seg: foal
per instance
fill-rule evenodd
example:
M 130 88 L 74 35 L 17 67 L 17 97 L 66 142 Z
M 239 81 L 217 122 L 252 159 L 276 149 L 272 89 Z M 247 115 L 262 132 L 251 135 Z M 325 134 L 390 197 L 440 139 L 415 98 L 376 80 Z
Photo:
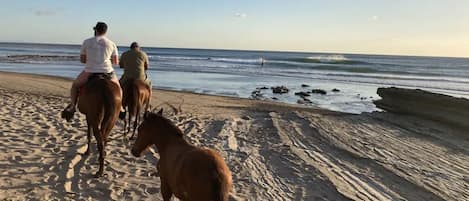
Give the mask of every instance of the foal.
M 173 194 L 179 199 L 189 201 L 196 200 L 207 201 L 211 200 L 216 201 L 227 201 L 232 187 L 232 180 L 230 171 L 220 154 L 213 150 L 205 148 L 200 148 L 190 144 L 184 139 L 182 131 L 178 128 L 169 120 L 162 116 L 162 109 L 156 114 L 148 112 L 144 114 L 144 120 L 138 129 L 138 136 L 132 148 L 132 154 L 138 158 L 145 149 L 154 144 L 159 152 L 160 158 L 157 167 L 159 172 L 161 183 L 161 191 L 164 201 L 169 201 Z

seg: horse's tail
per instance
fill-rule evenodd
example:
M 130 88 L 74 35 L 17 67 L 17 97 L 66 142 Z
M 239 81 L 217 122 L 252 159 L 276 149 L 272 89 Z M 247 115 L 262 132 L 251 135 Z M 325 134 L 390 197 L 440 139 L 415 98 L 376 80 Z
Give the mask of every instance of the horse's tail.
M 104 134 L 108 135 L 113 126 L 113 124 L 115 120 L 116 113 L 118 112 L 116 109 L 116 104 L 117 104 L 113 86 L 111 86 L 115 84 L 111 81 L 104 81 L 103 83 L 102 90 L 103 98 L 104 102 L 103 103 L 104 111 L 103 120 L 101 124 L 101 128 L 102 132 L 107 132 L 102 134 Z
M 213 198 L 211 198 L 215 201 L 228 201 L 229 195 L 229 193 L 231 189 L 231 178 L 224 172 L 220 170 L 214 172 L 213 176 Z

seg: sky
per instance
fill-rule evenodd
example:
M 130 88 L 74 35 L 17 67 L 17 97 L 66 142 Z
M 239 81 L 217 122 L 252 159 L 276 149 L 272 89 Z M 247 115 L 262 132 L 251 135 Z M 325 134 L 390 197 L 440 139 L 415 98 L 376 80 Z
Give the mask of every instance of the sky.
M 108 37 L 119 45 L 126 46 L 137 40 L 142 46 L 157 47 L 262 50 L 349 53 L 406 55 L 469 57 L 469 0 L 199 0 L 195 1 L 167 0 L 141 0 L 137 1 L 127 0 L 100 1 L 92 0 L 0 0 L 0 28 L 0 42 L 28 42 L 78 44 L 93 34 L 92 27 L 99 21 L 106 22 L 109 26 Z

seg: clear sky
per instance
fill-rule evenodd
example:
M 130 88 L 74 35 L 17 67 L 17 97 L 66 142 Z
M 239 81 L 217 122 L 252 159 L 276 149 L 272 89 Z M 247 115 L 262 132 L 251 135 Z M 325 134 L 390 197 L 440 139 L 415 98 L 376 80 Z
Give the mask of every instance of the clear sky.
M 193 0 L 189 1 L 173 0 L 115 0 L 111 1 L 85 0 L 0 0 L 0 42 L 33 42 L 79 44 L 86 38 L 92 36 L 92 28 L 97 21 L 105 21 L 109 26 L 109 37 L 119 45 L 129 45 L 131 41 L 138 41 L 143 46 L 193 48 L 238 49 L 323 52 L 414 55 L 469 57 L 469 0 Z

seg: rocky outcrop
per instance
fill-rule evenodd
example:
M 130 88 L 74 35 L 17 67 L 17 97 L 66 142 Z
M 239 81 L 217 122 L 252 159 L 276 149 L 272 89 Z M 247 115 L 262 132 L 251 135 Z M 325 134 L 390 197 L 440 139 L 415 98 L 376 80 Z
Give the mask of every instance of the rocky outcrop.
M 289 89 L 285 86 L 275 86 L 277 87 L 273 87 L 271 88 L 273 93 L 276 94 L 281 94 L 288 93 L 289 91 Z
M 469 100 L 464 98 L 457 98 L 446 95 L 433 93 L 418 89 L 407 89 L 393 87 L 389 88 L 379 88 L 377 92 L 382 99 L 373 102 L 377 107 L 389 112 L 412 115 L 433 120 L 467 129 L 469 128 Z
M 321 89 L 314 89 L 310 92 L 323 95 L 326 95 L 327 93 L 325 90 Z
M 307 92 L 296 92 L 295 95 L 297 96 L 304 97 L 308 97 L 311 95 Z

